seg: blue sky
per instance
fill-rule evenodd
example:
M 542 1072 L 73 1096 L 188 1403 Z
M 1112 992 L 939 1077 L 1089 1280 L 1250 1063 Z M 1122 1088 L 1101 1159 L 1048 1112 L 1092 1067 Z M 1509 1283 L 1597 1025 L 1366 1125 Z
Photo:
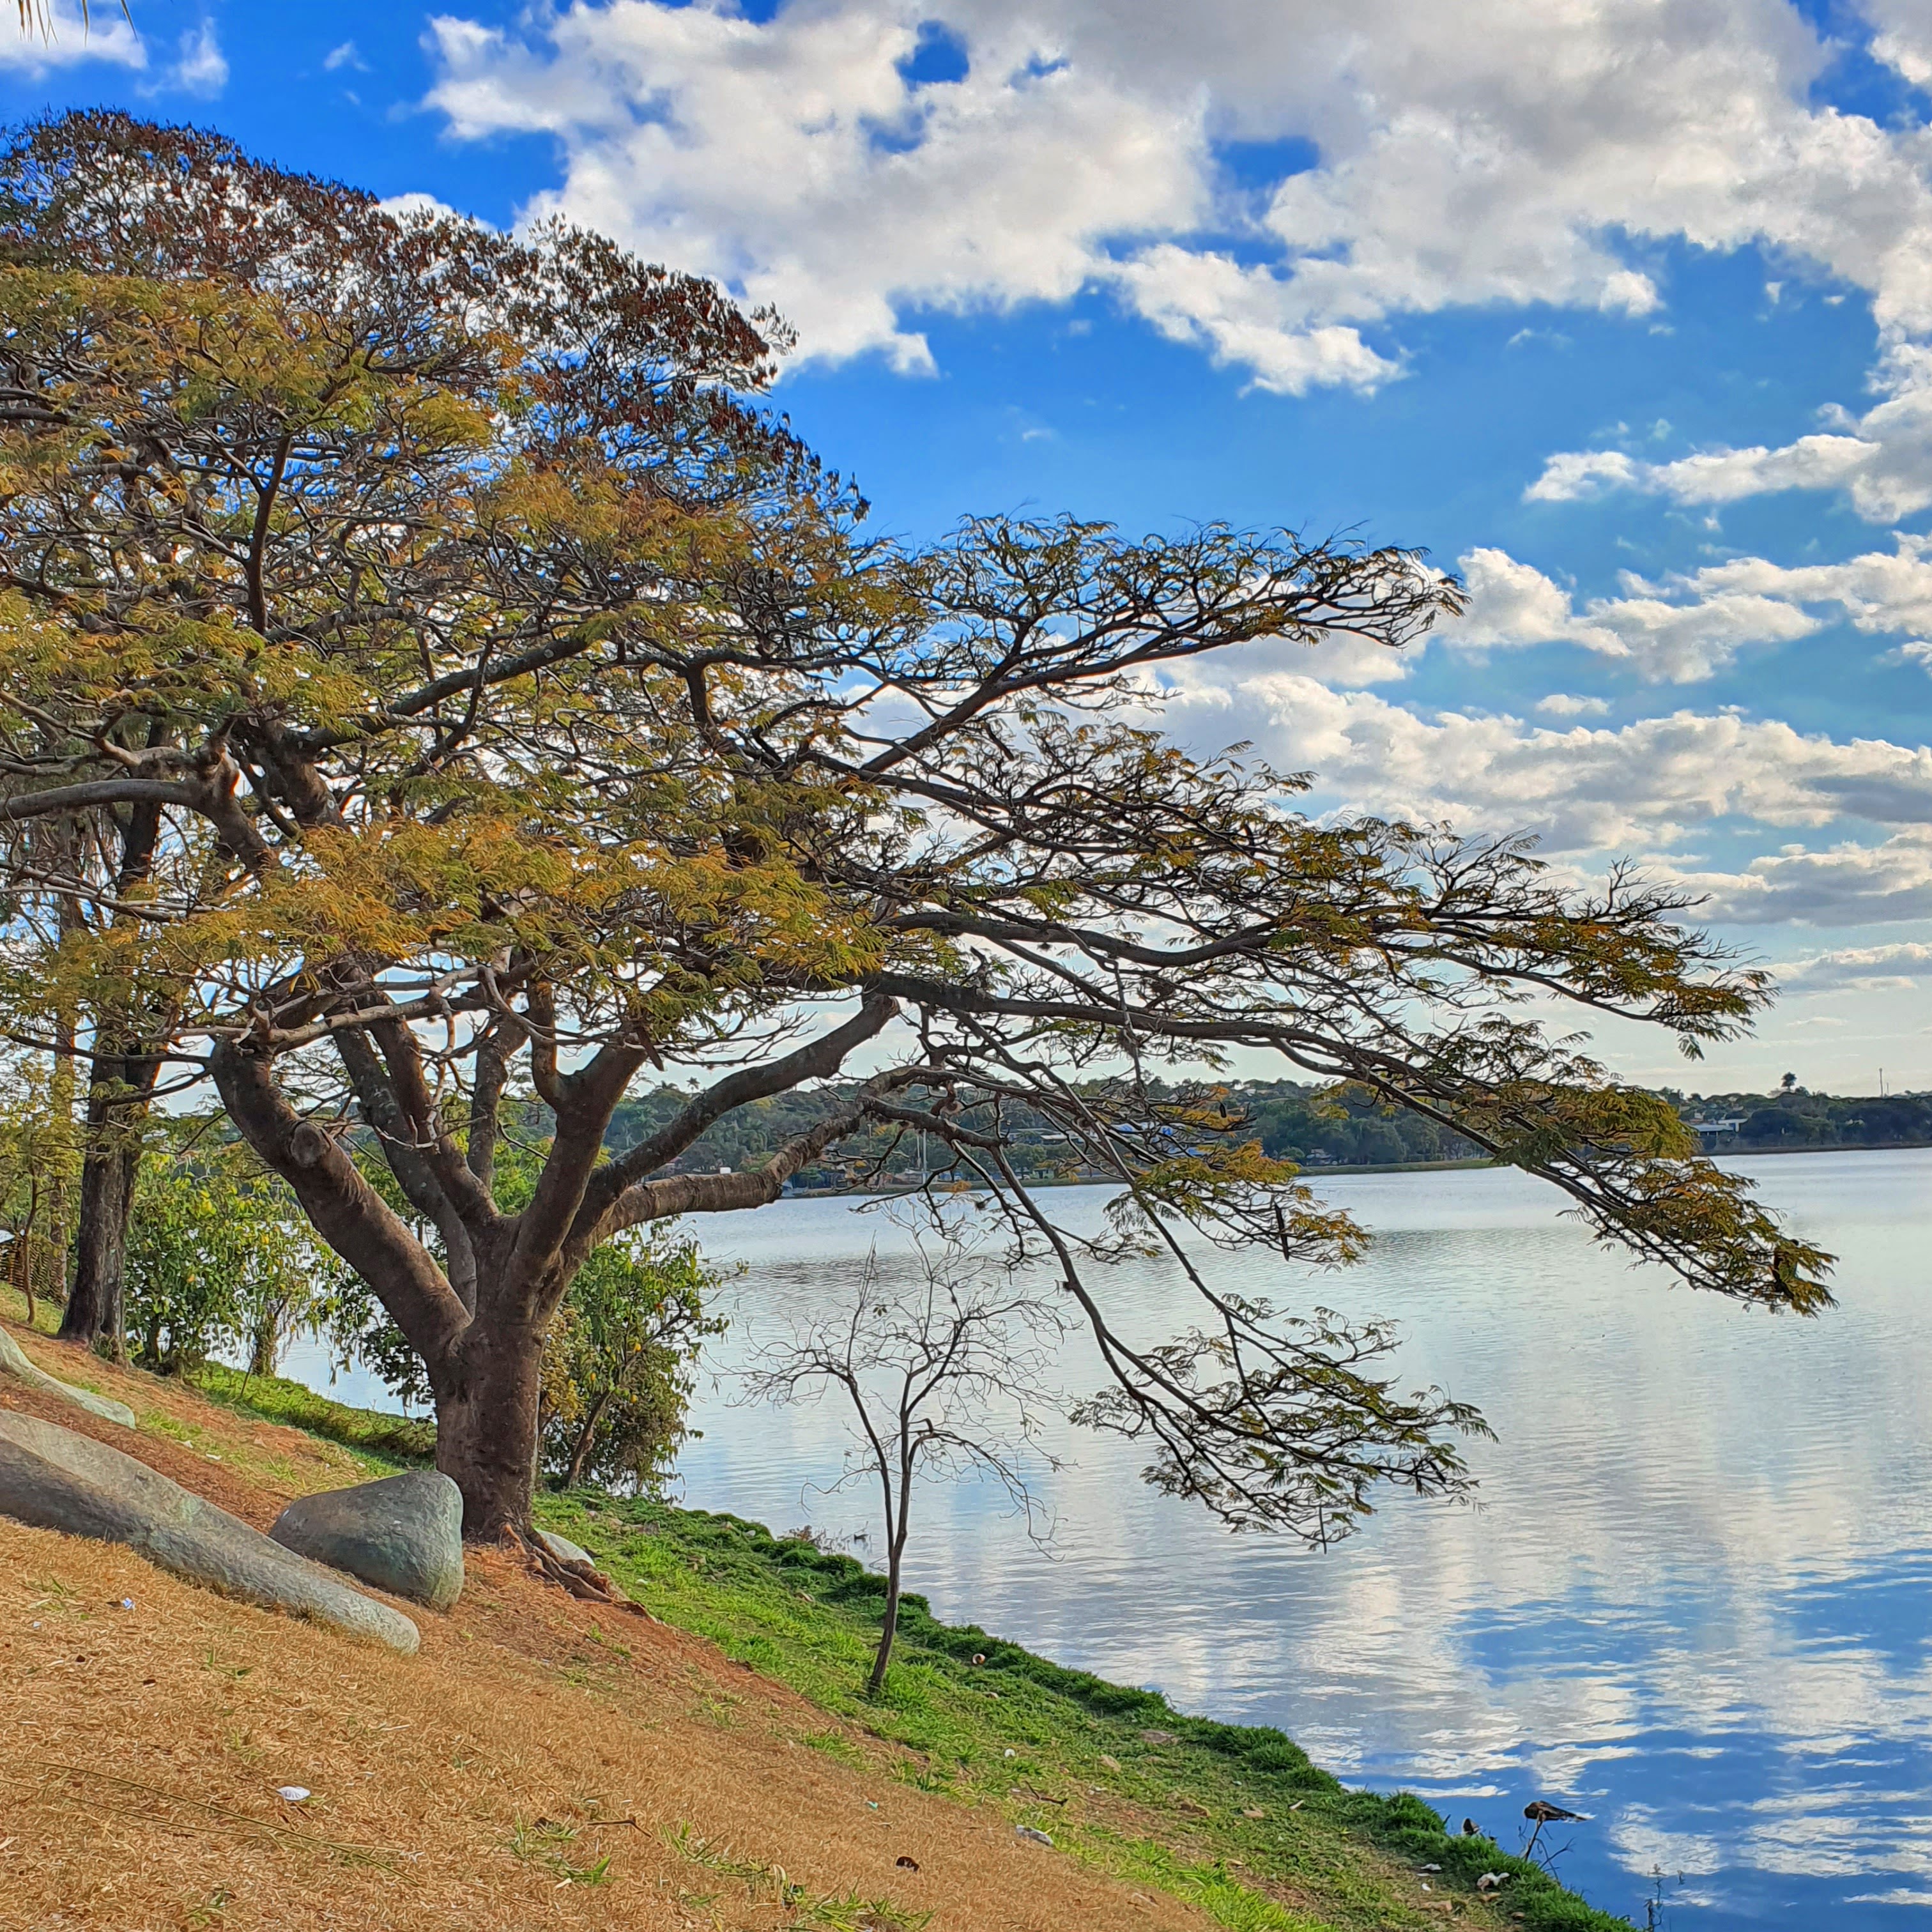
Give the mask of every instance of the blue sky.
M 556 208 L 789 314 L 802 338 L 778 399 L 831 462 L 860 478 L 885 528 L 929 536 L 968 510 L 1064 508 L 1144 530 L 1213 517 L 1420 545 L 1471 584 L 1471 617 L 1404 661 L 1258 648 L 1178 684 L 1168 716 L 1190 742 L 1250 740 L 1276 763 L 1318 772 L 1317 802 L 1538 832 L 1551 863 L 1582 879 L 1626 853 L 1706 892 L 1713 923 L 1783 974 L 1789 991 L 1759 1037 L 1688 1070 L 1655 1042 L 1624 1035 L 1606 1043 L 1631 1071 L 1712 1089 L 1799 1077 L 1840 1092 L 1932 1078 L 1932 4 L 1920 0 L 804 0 L 676 7 L 637 0 L 562 7 L 134 0 L 133 23 L 64 14 L 51 43 L 8 42 L 0 84 L 8 118 L 85 102 L 218 126 L 272 159 L 508 224 Z

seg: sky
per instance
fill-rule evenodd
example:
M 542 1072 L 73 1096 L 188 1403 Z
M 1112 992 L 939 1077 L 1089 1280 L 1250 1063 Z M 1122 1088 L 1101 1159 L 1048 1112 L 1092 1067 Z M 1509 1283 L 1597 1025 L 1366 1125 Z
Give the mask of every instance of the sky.
M 130 17 L 61 0 L 50 38 L 0 38 L 0 111 L 8 120 L 84 104 L 218 128 L 263 157 L 397 196 L 424 196 L 504 226 L 556 211 L 785 314 L 800 335 L 775 400 L 831 464 L 859 481 L 880 529 L 922 539 L 974 512 L 1076 512 L 1140 534 L 1213 519 L 1422 548 L 1469 587 L 1469 614 L 1402 655 L 1258 644 L 1174 679 L 1168 727 L 1202 749 L 1238 741 L 1316 780 L 1310 808 L 1420 816 L 1470 832 L 1532 832 L 1560 875 L 1586 881 L 1619 857 L 1702 895 L 1702 920 L 1778 976 L 1783 995 L 1755 1036 L 1689 1066 L 1645 1029 L 1598 1034 L 1623 1071 L 1707 1092 L 1769 1087 L 1783 1072 L 1834 1093 L 1932 1087 L 1932 0 L 806 0 L 411 4 L 411 0 L 130 0 Z

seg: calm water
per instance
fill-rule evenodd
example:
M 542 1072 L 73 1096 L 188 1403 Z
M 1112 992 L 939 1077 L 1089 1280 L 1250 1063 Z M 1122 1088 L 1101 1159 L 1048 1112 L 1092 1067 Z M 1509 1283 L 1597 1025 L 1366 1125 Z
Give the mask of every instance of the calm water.
M 1524 1802 L 1541 1795 L 1589 1814 L 1557 1868 L 1596 1904 L 1642 1918 L 1654 1869 L 1676 1932 L 1774 1924 L 1799 1928 L 1922 1927 L 1932 1900 L 1932 1333 L 1924 1306 L 1932 1245 L 1932 1150 L 1741 1162 L 1805 1235 L 1840 1253 L 1838 1310 L 1814 1323 L 1749 1313 L 1629 1268 L 1562 1220 L 1555 1192 L 1512 1171 L 1328 1178 L 1324 1190 L 1376 1232 L 1370 1260 L 1347 1274 L 1265 1282 L 1270 1292 L 1401 1321 L 1404 1370 L 1480 1403 L 1500 1439 L 1472 1446 L 1479 1508 L 1390 1500 L 1364 1533 L 1325 1556 L 1220 1532 L 1198 1510 L 1145 1490 L 1132 1447 L 1072 1430 L 1063 1446 L 1077 1465 L 1053 1480 L 1058 1555 L 1042 1558 L 990 1496 L 967 1488 L 926 1492 L 908 1567 L 941 1617 L 980 1624 L 1109 1678 L 1157 1688 L 1189 1710 L 1281 1726 L 1346 1780 L 1412 1790 L 1514 1846 Z M 748 1411 L 730 1406 L 730 1361 L 778 1308 L 844 1296 L 875 1238 L 883 1252 L 907 1238 L 880 1216 L 824 1200 L 707 1222 L 706 1250 L 743 1264 L 734 1328 L 682 1466 L 686 1501 L 789 1526 L 866 1527 L 866 1495 L 807 1492 L 836 1474 L 845 1438 L 836 1410 Z M 1148 1337 L 1178 1326 L 1183 1298 L 1160 1268 L 1136 1263 L 1108 1280 L 1130 1331 Z M 1102 1191 L 1069 1189 L 1048 1197 L 1070 1222 L 1096 1216 Z M 1070 1342 L 1063 1369 L 1076 1390 L 1098 1381 L 1087 1349 Z

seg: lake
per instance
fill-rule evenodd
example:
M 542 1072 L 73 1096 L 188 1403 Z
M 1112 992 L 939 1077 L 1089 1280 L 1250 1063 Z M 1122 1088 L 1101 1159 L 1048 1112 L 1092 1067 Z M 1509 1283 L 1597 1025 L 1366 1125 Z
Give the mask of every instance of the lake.
M 1112 1679 L 1156 1688 L 1190 1711 L 1281 1726 L 1344 1780 L 1420 1792 L 1457 1825 L 1465 1815 L 1514 1849 L 1532 1796 L 1588 1814 L 1562 1838 L 1558 1874 L 1598 1905 L 1636 1918 L 1656 1886 L 1674 1932 L 1768 1925 L 1876 1929 L 1922 1924 L 1932 1893 L 1932 1338 L 1925 1294 L 1932 1253 L 1932 1150 L 1739 1160 L 1802 1234 L 1839 1253 L 1838 1309 L 1816 1322 L 1743 1310 L 1637 1269 L 1562 1218 L 1556 1191 L 1513 1170 L 1319 1177 L 1321 1190 L 1375 1232 L 1370 1259 L 1345 1274 L 1286 1279 L 1280 1262 L 1234 1264 L 1244 1288 L 1400 1322 L 1403 1386 L 1435 1382 L 1483 1408 L 1498 1439 L 1470 1445 L 1480 1502 L 1472 1508 L 1392 1496 L 1360 1534 L 1325 1554 L 1222 1532 L 1198 1508 L 1148 1490 L 1133 1445 L 1068 1428 L 1056 1444 L 1073 1462 L 1048 1486 L 1060 1530 L 1050 1560 L 982 1490 L 934 1487 L 919 1499 L 908 1578 L 944 1619 L 970 1622 Z M 908 1240 L 885 1216 L 836 1199 L 798 1201 L 705 1223 L 706 1252 L 745 1268 L 730 1294 L 736 1322 L 703 1389 L 680 1476 L 688 1504 L 846 1534 L 869 1526 L 870 1494 L 814 1491 L 837 1474 L 845 1438 L 838 1412 L 733 1407 L 730 1365 L 777 1308 L 843 1299 L 875 1240 L 885 1256 Z M 1104 1278 L 1126 1328 L 1146 1340 L 1190 1318 L 1167 1268 L 1136 1262 Z M 1096 1187 L 1045 1196 L 1070 1223 L 1093 1222 L 1106 1194 Z M 1072 1340 L 1062 1365 L 1070 1388 L 1098 1384 L 1091 1348 Z

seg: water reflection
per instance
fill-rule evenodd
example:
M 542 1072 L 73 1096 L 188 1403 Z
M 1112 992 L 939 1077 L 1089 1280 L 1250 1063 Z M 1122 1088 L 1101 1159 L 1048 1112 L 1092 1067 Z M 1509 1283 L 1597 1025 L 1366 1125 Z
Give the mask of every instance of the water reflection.
M 1052 1496 L 1062 1524 L 1058 1562 L 1043 1562 L 993 1497 L 968 1488 L 927 1494 L 908 1568 L 943 1617 L 968 1618 L 1112 1678 L 1157 1686 L 1190 1708 L 1280 1724 L 1345 1778 L 1414 1788 L 1513 1843 L 1526 1798 L 1547 1795 L 1588 1813 L 1560 1868 L 1598 1903 L 1633 1912 L 1659 1868 L 1675 1925 L 1902 1926 L 1932 1904 L 1932 1583 L 1928 1339 L 1919 1294 L 1932 1220 L 1932 1154 L 1918 1151 L 1748 1162 L 1804 1234 L 1841 1253 L 1840 1310 L 1816 1323 L 1764 1316 L 1688 1293 L 1592 1244 L 1542 1185 L 1510 1172 L 1330 1178 L 1325 1190 L 1378 1233 L 1370 1262 L 1351 1273 L 1286 1284 L 1257 1264 L 1246 1286 L 1401 1319 L 1405 1372 L 1481 1404 L 1500 1440 L 1472 1446 L 1483 1500 L 1476 1509 L 1392 1502 L 1357 1540 L 1325 1557 L 1224 1532 L 1138 1483 L 1132 1446 L 1070 1431 Z M 808 1518 L 848 1531 L 865 1522 L 863 1498 L 801 1494 L 836 1473 L 843 1444 L 836 1412 L 747 1412 L 729 1407 L 729 1360 L 772 1310 L 845 1294 L 873 1240 L 888 1254 L 906 1238 L 844 1202 L 808 1202 L 707 1223 L 707 1250 L 745 1263 L 735 1330 L 682 1467 L 688 1500 L 789 1527 Z M 1186 1318 L 1183 1291 L 1162 1265 L 1134 1263 L 1108 1283 L 1133 1332 L 1153 1336 Z M 1070 1219 L 1097 1216 L 1100 1190 L 1066 1190 L 1053 1198 Z M 1089 1349 L 1073 1342 L 1065 1366 L 1073 1388 L 1097 1381 Z

